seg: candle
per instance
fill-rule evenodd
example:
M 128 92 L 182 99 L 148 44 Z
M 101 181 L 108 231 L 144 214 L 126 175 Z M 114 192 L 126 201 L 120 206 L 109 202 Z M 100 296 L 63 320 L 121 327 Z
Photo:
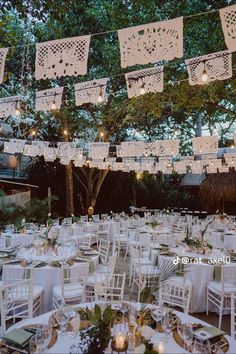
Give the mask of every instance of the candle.
M 125 345 L 125 338 L 122 334 L 118 334 L 115 338 L 115 345 L 117 349 L 123 349 Z
M 164 354 L 164 346 L 163 342 L 160 341 L 158 344 L 157 349 L 158 347 L 158 354 Z

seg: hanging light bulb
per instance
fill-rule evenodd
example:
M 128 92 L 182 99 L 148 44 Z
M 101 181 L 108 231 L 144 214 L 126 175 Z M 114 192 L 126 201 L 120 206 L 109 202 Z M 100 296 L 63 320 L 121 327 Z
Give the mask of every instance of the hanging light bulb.
M 64 135 L 68 135 L 68 133 L 67 129 L 64 129 L 63 132 Z
M 145 83 L 143 82 L 140 89 L 140 95 L 144 95 L 146 93 L 145 88 Z
M 208 75 L 206 70 L 205 61 L 204 64 L 204 69 L 202 73 L 202 81 L 205 82 L 208 80 Z
M 103 96 L 102 87 L 101 85 L 99 95 L 97 99 L 98 104 L 99 103 L 103 102 Z
M 20 107 L 20 103 L 21 102 L 17 101 L 15 112 L 15 115 L 19 116 L 21 114 Z
M 32 136 L 35 136 L 36 135 L 36 131 L 33 129 L 31 133 Z
M 100 133 L 100 137 L 103 138 L 104 136 L 104 132 L 102 130 Z
M 55 98 L 56 95 L 54 95 L 53 101 L 51 106 L 51 110 L 56 110 L 57 108 Z

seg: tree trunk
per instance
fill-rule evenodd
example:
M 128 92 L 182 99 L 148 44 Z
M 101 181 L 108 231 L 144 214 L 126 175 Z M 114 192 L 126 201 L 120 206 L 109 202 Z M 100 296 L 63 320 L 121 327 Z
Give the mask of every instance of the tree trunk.
M 201 137 L 202 135 L 202 116 L 200 112 L 197 116 L 196 125 L 196 137 Z
M 99 170 L 94 177 L 94 170 L 92 167 L 89 171 L 87 182 L 87 190 L 88 188 L 86 199 L 86 207 L 88 210 L 88 207 L 93 206 L 91 207 L 95 208 L 97 200 L 99 194 L 103 183 L 107 175 L 109 170 Z
M 73 213 L 74 215 L 74 203 L 73 182 L 73 178 L 72 165 L 70 161 L 70 164 L 67 166 L 65 166 L 66 178 L 66 215 L 67 217 L 72 215 Z

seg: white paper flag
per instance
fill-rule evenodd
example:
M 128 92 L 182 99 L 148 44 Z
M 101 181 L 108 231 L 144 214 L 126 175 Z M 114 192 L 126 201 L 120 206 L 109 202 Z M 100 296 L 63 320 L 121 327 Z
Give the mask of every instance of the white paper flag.
M 87 67 L 88 55 L 90 40 L 90 35 L 86 36 L 76 37 L 56 40 L 36 44 L 35 76 L 36 80 L 45 79 L 49 78 L 50 79 L 59 77 L 85 75 L 87 72 Z
M 217 136 L 201 136 L 203 137 L 198 137 L 192 138 L 193 151 L 194 155 L 200 155 L 212 153 L 217 153 L 218 151 L 218 140 Z
M 171 60 L 176 57 L 180 59 L 183 55 L 183 16 L 175 19 L 126 28 L 124 29 L 118 30 L 118 34 L 120 46 L 121 58 L 121 67 L 124 68 L 138 64 L 142 64 L 155 63 L 161 60 Z
M 17 109 L 18 102 L 20 102 L 20 96 L 13 96 L 9 97 L 5 97 L 0 99 L 0 118 L 5 119 L 12 115 L 15 115 L 16 107 Z
M 164 66 L 157 66 L 159 67 L 146 69 L 130 72 L 126 74 L 125 75 L 127 88 L 128 92 L 128 98 L 137 97 L 144 93 L 151 93 L 162 92 L 163 90 L 163 79 L 164 75 L 163 74 Z M 143 93 L 142 92 L 143 89 Z
M 61 105 L 62 95 L 64 87 L 58 87 L 56 88 L 49 89 L 47 90 L 37 91 L 36 93 L 36 97 L 35 110 L 38 111 L 48 111 L 52 109 L 52 104 L 55 103 L 56 107 L 56 109 L 60 109 Z
M 203 56 L 192 58 L 185 61 L 189 77 L 189 84 L 194 85 L 198 84 L 199 85 L 207 84 L 209 82 L 217 80 L 224 80 L 232 77 L 232 54 L 228 51 L 222 51 L 220 52 L 214 53 Z M 205 69 L 205 78 L 202 76 Z
M 102 79 L 88 81 L 80 83 L 74 85 L 75 91 L 76 105 L 79 106 L 85 103 L 96 103 L 105 101 L 106 91 L 106 89 L 108 78 L 104 78 Z
M 100 159 L 107 158 L 109 153 L 109 148 L 110 144 L 107 142 L 93 142 L 95 143 L 90 143 L 89 148 L 89 156 L 93 159 Z
M 221 22 L 225 40 L 225 42 L 229 50 L 233 52 L 236 51 L 236 4 L 235 4 L 228 7 L 223 8 L 219 10 L 220 14 Z

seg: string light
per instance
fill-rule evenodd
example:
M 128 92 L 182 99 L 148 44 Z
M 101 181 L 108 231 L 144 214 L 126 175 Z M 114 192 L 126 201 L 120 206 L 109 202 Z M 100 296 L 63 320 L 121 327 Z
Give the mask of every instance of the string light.
M 145 83 L 143 82 L 140 89 L 140 95 L 144 95 L 146 93 L 145 88 Z
M 56 95 L 55 93 L 54 96 L 53 101 L 51 106 L 51 110 L 56 110 L 57 108 L 55 99 Z
M 100 90 L 99 95 L 97 99 L 98 104 L 99 103 L 102 103 L 103 101 L 103 97 L 102 86 L 100 86 Z
M 202 74 L 202 81 L 205 82 L 208 80 L 208 76 L 205 64 L 205 61 L 204 64 L 204 68 Z
M 20 103 L 21 102 L 17 101 L 15 112 L 15 115 L 19 116 L 21 114 L 20 107 Z

